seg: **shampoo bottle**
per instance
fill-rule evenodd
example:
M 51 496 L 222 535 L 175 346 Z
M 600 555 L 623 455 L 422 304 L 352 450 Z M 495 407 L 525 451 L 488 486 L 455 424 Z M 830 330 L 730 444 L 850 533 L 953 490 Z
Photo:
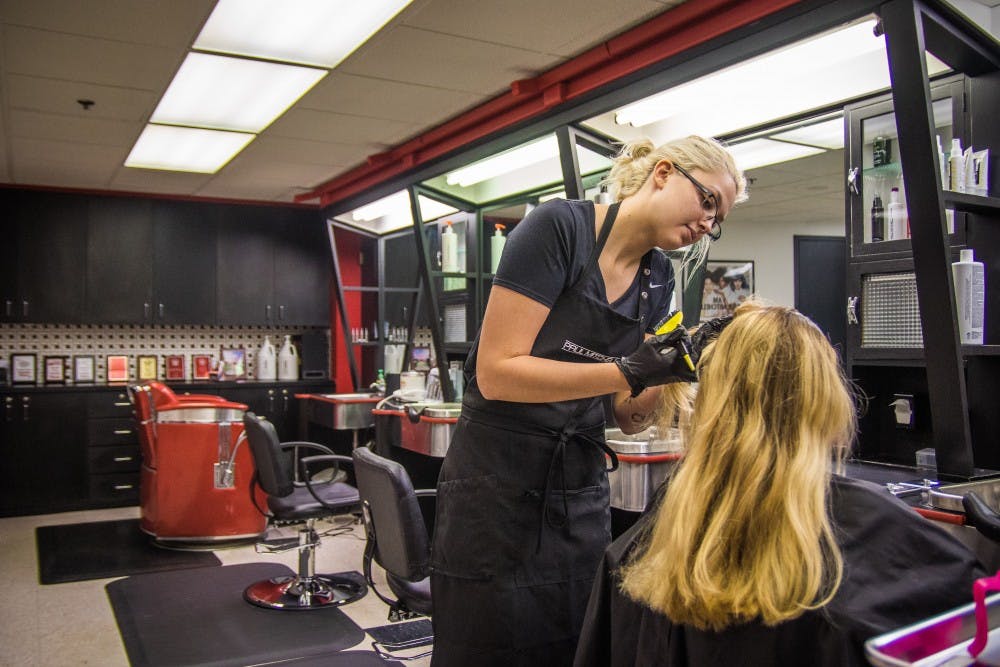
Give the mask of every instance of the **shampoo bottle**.
M 949 189 L 948 167 L 948 163 L 945 157 L 942 142 L 940 135 L 936 135 L 937 147 L 941 185 L 942 189 Z
M 290 335 L 285 335 L 283 343 L 278 355 L 278 379 L 283 381 L 298 380 L 299 362 L 298 354 L 294 345 L 292 344 Z
M 871 228 L 872 242 L 879 242 L 884 240 L 884 210 L 882 201 L 880 196 L 876 194 L 873 201 L 871 212 Z
M 961 146 L 960 139 L 954 137 L 949 158 L 949 187 L 952 191 L 961 192 L 965 192 L 966 188 L 965 181 L 964 163 L 963 152 Z
M 268 336 L 265 336 L 265 340 L 258 351 L 256 367 L 258 380 L 267 381 L 275 381 L 277 378 L 277 372 L 276 351 Z
M 973 249 L 961 249 L 960 254 L 960 261 L 952 264 L 953 278 L 958 319 L 960 344 L 981 345 L 984 341 L 984 324 L 985 288 L 984 263 L 975 261 Z
M 890 194 L 890 198 L 887 211 L 888 227 L 888 240 L 897 240 L 907 238 L 907 213 L 905 204 L 900 201 L 898 188 L 892 187 Z
M 441 264 L 443 272 L 458 272 L 457 234 L 453 230 L 451 221 L 448 221 L 441 235 Z
M 491 273 L 496 273 L 499 265 L 501 256 L 505 245 L 506 240 L 503 231 L 506 227 L 504 224 L 498 223 L 495 226 L 495 232 L 491 239 Z

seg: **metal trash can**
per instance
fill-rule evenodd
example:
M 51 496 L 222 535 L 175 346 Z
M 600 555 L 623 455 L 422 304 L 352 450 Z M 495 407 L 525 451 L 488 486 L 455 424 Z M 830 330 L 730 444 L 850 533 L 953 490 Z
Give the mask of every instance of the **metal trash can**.
M 665 479 L 671 469 L 681 457 L 681 445 L 678 431 L 672 428 L 664 436 L 659 433 L 655 426 L 636 434 L 628 435 L 616 428 L 606 430 L 607 445 L 619 456 L 619 466 L 617 470 L 609 473 L 611 507 L 631 512 L 642 512 L 655 491 Z

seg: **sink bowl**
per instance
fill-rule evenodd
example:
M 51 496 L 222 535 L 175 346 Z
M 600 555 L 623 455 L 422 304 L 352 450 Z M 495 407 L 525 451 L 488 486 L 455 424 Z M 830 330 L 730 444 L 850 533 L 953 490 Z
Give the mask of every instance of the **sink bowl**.
M 383 398 L 371 393 L 356 393 L 322 394 L 323 401 L 309 401 L 310 409 L 313 413 L 314 420 L 336 430 L 352 430 L 368 428 L 374 426 L 374 419 L 371 413 L 372 408 Z

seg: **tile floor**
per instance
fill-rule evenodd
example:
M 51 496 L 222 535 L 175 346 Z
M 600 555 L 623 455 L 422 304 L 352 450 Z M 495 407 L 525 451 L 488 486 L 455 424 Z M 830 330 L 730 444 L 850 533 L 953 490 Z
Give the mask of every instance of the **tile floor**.
M 134 518 L 139 516 L 138 507 L 131 507 L 0 519 L 0 566 L 6 582 L 4 598 L 0 603 L 0 667 L 57 667 L 83 665 L 106 667 L 128 666 L 129 662 L 104 587 L 112 578 L 43 586 L 38 583 L 34 530 L 36 526 Z M 362 558 L 365 541 L 363 525 L 354 524 L 347 533 L 324 537 L 317 553 L 316 572 L 362 571 Z M 365 597 L 341 608 L 362 629 L 388 625 L 386 605 L 370 591 Z M 251 545 L 214 551 L 224 565 L 257 562 L 277 562 L 296 570 L 297 551 L 275 554 L 257 554 Z M 371 640 L 367 637 L 352 650 L 370 650 Z M 406 663 L 415 667 L 428 667 L 429 657 Z M 319 531 L 334 527 L 331 522 L 317 522 Z M 280 529 L 281 535 L 294 536 L 294 528 Z M 380 572 L 376 569 L 376 582 L 381 581 Z

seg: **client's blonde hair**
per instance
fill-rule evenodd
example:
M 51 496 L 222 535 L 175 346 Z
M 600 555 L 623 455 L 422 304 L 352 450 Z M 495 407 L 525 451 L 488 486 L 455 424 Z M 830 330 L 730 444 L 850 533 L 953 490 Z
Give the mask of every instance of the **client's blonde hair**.
M 755 619 L 771 626 L 828 603 L 840 585 L 843 564 L 828 514 L 829 480 L 833 466 L 841 466 L 856 428 L 854 402 L 835 353 L 820 329 L 794 309 L 748 301 L 737 308 L 733 321 L 704 352 L 699 362 L 699 385 L 689 423 L 681 427 L 688 446 L 651 525 L 623 572 L 622 587 L 627 595 L 666 615 L 675 622 L 713 631 Z

